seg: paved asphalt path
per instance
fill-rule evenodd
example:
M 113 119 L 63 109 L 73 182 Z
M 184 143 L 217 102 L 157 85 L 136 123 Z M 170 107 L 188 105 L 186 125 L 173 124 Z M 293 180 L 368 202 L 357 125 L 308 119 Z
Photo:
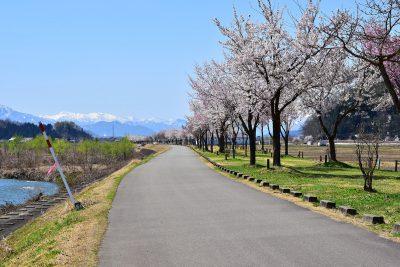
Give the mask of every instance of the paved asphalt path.
M 172 147 L 170 151 L 137 168 L 127 175 L 120 185 L 109 216 L 110 223 L 99 253 L 101 266 L 400 266 L 400 245 L 381 238 L 374 234 L 349 224 L 334 221 L 326 217 L 246 186 L 221 175 L 208 167 L 187 147 Z

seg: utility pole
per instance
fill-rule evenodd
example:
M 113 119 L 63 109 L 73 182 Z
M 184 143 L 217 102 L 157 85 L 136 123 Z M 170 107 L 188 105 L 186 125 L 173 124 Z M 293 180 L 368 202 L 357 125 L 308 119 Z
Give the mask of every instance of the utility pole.
M 112 137 L 114 140 L 115 135 L 114 137 L 114 123 L 113 121 L 112 128 Z

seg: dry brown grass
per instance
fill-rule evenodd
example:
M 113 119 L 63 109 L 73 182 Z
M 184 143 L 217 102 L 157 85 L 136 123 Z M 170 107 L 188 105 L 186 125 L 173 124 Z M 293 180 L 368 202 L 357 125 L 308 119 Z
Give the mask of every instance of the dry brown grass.
M 106 230 L 108 222 L 108 214 L 117 188 L 123 177 L 135 167 L 151 158 L 143 160 L 134 160 L 124 167 L 104 179 L 93 184 L 77 195 L 76 198 L 83 203 L 85 209 L 77 212 L 72 209 L 72 205 L 68 202 L 63 203 L 56 206 L 47 211 L 44 215 L 36 219 L 15 232 L 6 239 L 0 242 L 0 266 L 96 266 L 98 260 L 97 253 L 103 236 Z M 167 150 L 169 147 L 158 145 L 159 146 L 151 145 L 145 147 L 156 151 L 157 155 Z

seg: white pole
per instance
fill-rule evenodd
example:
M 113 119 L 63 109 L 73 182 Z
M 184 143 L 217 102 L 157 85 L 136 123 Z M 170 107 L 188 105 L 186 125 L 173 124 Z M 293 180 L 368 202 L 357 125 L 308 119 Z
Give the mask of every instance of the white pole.
M 46 132 L 45 129 L 44 125 L 40 121 L 39 126 L 40 128 L 44 137 L 45 137 L 46 141 L 52 156 L 55 162 L 57 169 L 59 172 L 61 176 L 63 182 L 70 198 L 72 203 L 77 210 L 81 209 L 82 207 L 80 203 L 75 201 L 74 197 L 67 182 L 66 176 L 65 176 L 61 166 L 58 161 L 57 157 L 52 146 L 51 142 L 50 142 Z
M 63 172 L 62 168 L 59 163 L 54 151 L 53 147 L 49 147 L 50 151 L 56 164 L 57 170 L 58 170 L 60 174 L 67 191 L 71 200 L 71 201 L 75 207 L 75 200 L 73 195 L 67 182 L 66 177 Z

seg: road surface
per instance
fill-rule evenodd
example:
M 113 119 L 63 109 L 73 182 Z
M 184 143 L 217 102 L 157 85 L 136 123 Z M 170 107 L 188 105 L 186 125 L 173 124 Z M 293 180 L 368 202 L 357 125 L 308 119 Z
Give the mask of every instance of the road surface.
M 338 222 L 324 216 L 261 192 L 234 181 L 207 167 L 189 148 L 173 146 L 168 152 L 137 168 L 127 175 L 120 185 L 109 216 L 110 223 L 99 253 L 101 266 L 298 266 L 400 266 L 400 244 L 383 239 L 372 233 L 349 224 Z

